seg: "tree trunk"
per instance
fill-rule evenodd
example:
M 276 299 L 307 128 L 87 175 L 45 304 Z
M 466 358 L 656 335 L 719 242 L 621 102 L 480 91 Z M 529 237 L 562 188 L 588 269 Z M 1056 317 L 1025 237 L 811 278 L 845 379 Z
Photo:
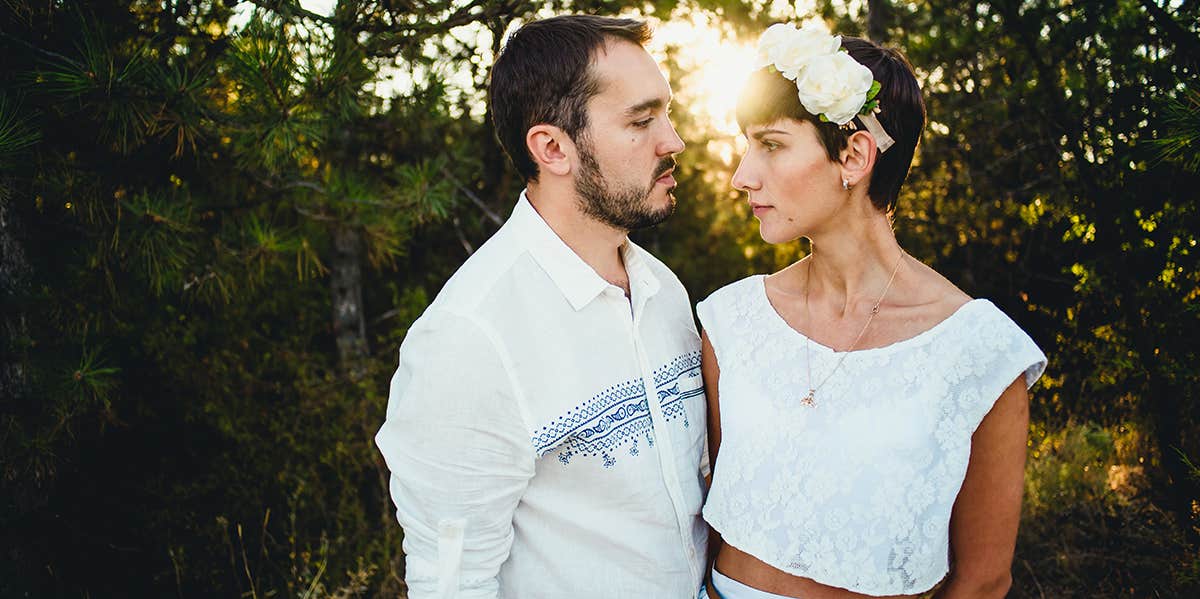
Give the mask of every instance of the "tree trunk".
M 11 188 L 0 179 L 0 304 L 3 308 L 0 312 L 0 353 L 3 357 L 0 363 L 0 397 L 12 399 L 24 396 L 27 389 L 26 365 L 27 357 L 25 347 L 28 336 L 28 327 L 24 311 L 17 306 L 25 292 L 29 274 L 29 265 L 18 239 L 19 228 L 11 206 Z
M 886 0 L 868 0 L 867 29 L 867 36 L 872 41 L 882 44 L 888 42 L 888 31 L 887 24 L 890 11 L 890 3 Z
M 497 206 L 508 206 L 514 199 L 512 169 L 508 168 L 509 159 L 498 142 L 493 125 L 493 116 L 490 96 L 489 94 L 484 121 L 487 125 L 480 130 L 482 147 L 485 153 L 482 172 L 482 188 L 492 192 L 483 198 L 493 209 L 502 213 L 508 213 L 504 210 L 500 210 Z M 502 16 L 492 20 L 489 25 L 492 36 L 492 55 L 498 56 L 502 47 L 505 32 L 513 18 Z
M 363 241 L 359 230 L 340 224 L 333 232 L 334 254 L 331 263 L 331 281 L 333 297 L 333 322 L 339 358 L 344 371 L 354 380 L 360 379 L 365 369 L 365 361 L 368 351 L 365 327 L 365 313 L 362 294 L 362 273 Z
M 1194 511 L 1194 502 L 1200 501 L 1200 487 L 1193 475 L 1186 460 L 1197 456 L 1182 454 L 1190 447 L 1182 425 L 1186 420 L 1185 404 L 1191 400 L 1186 389 L 1181 388 L 1171 373 L 1176 369 L 1162 363 L 1166 357 L 1155 357 L 1152 348 L 1160 345 L 1152 342 L 1140 344 L 1141 354 L 1147 357 L 1150 380 L 1147 396 L 1140 399 L 1144 408 L 1148 412 L 1155 444 L 1158 450 L 1163 477 L 1162 484 L 1156 485 L 1157 502 L 1164 510 L 1176 515 L 1188 541 L 1194 547 L 1200 546 L 1200 536 Z M 1160 309 L 1156 314 L 1169 313 Z
M 1160 322 L 1186 323 L 1189 316 L 1185 309 L 1181 313 L 1165 302 L 1147 294 L 1131 297 L 1141 307 L 1142 321 L 1130 331 L 1129 344 L 1137 352 L 1146 371 L 1147 378 L 1143 396 L 1139 398 L 1139 407 L 1151 428 L 1150 433 L 1159 455 L 1160 467 L 1152 473 L 1151 498 L 1163 510 L 1176 516 L 1188 541 L 1193 547 L 1200 546 L 1200 536 L 1193 510 L 1193 502 L 1200 499 L 1200 484 L 1193 478 L 1185 458 L 1178 452 L 1190 449 L 1184 426 L 1189 420 L 1186 407 L 1194 398 L 1193 393 L 1181 383 L 1175 375 L 1181 369 L 1171 352 L 1163 350 L 1172 346 L 1166 337 L 1176 332 L 1187 332 L 1169 327 L 1164 329 Z M 1155 315 L 1155 322 L 1147 319 L 1150 314 Z

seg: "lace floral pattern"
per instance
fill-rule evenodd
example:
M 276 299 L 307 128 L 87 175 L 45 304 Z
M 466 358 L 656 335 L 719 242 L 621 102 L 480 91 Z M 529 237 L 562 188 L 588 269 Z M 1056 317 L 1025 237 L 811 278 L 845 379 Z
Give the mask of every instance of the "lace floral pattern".
M 885 347 L 853 352 L 818 394 L 813 408 L 798 403 L 808 387 L 804 336 L 787 325 L 767 300 L 761 275 L 722 288 L 696 307 L 719 362 L 722 442 L 704 515 L 725 541 L 786 572 L 871 595 L 920 593 L 934 586 L 948 571 L 950 512 L 966 472 L 972 434 L 999 395 L 1020 373 L 1031 386 L 1045 368 L 1045 357 L 1028 336 L 990 302 L 974 299 L 930 331 Z M 813 379 L 822 381 L 842 355 L 813 342 L 811 349 Z

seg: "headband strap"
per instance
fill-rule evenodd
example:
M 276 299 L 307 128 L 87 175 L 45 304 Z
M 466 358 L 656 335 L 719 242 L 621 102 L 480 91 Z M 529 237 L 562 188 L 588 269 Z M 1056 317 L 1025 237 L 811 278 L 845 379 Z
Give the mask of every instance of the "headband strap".
M 875 138 L 878 149 L 880 153 L 884 152 L 894 144 L 895 140 L 887 133 L 874 113 L 863 115 L 859 115 L 859 119 L 863 124 L 868 132 Z

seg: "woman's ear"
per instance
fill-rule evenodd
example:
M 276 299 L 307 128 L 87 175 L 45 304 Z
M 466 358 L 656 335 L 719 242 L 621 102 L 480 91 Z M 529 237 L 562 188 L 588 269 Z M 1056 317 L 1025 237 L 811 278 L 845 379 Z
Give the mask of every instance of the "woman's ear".
M 540 173 L 545 172 L 564 177 L 572 171 L 572 158 L 576 151 L 575 145 L 561 129 L 555 126 L 544 124 L 532 126 L 527 132 L 526 139 L 527 148 Z
M 877 146 L 874 137 L 868 132 L 860 129 L 849 136 L 847 146 L 841 153 L 841 161 L 842 178 L 852 187 L 868 178 L 873 169 L 877 154 Z

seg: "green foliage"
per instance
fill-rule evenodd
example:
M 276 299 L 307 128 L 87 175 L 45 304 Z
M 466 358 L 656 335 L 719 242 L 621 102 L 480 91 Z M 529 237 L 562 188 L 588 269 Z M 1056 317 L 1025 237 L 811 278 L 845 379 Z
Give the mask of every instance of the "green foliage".
M 1030 443 L 1030 459 L 1026 471 L 1025 511 L 1028 517 L 1040 517 L 1072 505 L 1106 503 L 1123 504 L 1137 496 L 1140 487 L 1145 487 L 1144 466 L 1147 452 L 1152 445 L 1134 426 L 1125 425 L 1111 429 L 1092 424 L 1080 425 L 1071 424 L 1061 430 L 1049 433 L 1043 426 L 1035 426 Z
M 1150 142 L 1160 148 L 1159 159 L 1179 162 L 1182 169 L 1193 172 L 1200 172 L 1200 91 L 1193 89 L 1186 89 L 1179 97 L 1173 98 L 1167 103 L 1163 118 L 1165 134 Z
M 162 6 L 114 1 L 78 9 L 48 3 L 3 13 L 4 95 L 0 100 L 0 154 L 13 218 L 3 225 L 23 240 L 32 278 L 25 291 L 4 300 L 29 328 L 16 369 L 24 374 L 19 395 L 4 400 L 0 423 L 4 463 L 2 527 L 20 546 L 7 548 L 0 593 L 136 595 L 202 591 L 217 594 L 337 596 L 395 592 L 400 580 L 399 536 L 387 496 L 386 473 L 371 440 L 383 416 L 385 382 L 394 366 L 395 344 L 426 302 L 427 268 L 405 259 L 413 239 L 451 218 L 476 165 L 482 125 L 449 115 L 448 88 L 434 79 L 387 100 L 370 91 L 390 54 L 445 31 L 436 29 L 389 44 L 379 42 L 397 13 L 347 2 L 338 13 L 360 21 L 340 27 L 317 26 L 298 12 L 257 10 L 233 32 L 221 3 L 183 2 Z M 329 276 L 359 287 L 378 278 L 413 307 L 400 310 L 376 303 L 368 340 L 389 344 L 364 364 L 335 350 Z M 461 25 L 483 17 L 464 14 Z
M 36 143 L 40 137 L 39 133 L 30 126 L 28 120 L 23 120 L 20 114 L 20 107 L 5 95 L 0 93 L 0 173 L 5 173 L 17 166 L 17 158 L 28 148 Z
M 133 270 L 143 278 L 156 295 L 161 295 L 165 288 L 179 288 L 182 284 L 181 278 L 196 254 L 195 234 L 201 230 L 192 221 L 192 204 L 186 196 L 186 190 L 157 196 L 144 191 L 121 203 L 120 223 L 128 226 L 114 230 L 114 246 L 123 252 L 116 258 L 126 265 L 137 265 Z
M 99 349 L 95 348 L 85 348 L 82 352 L 79 364 L 69 378 L 63 381 L 63 386 L 66 394 L 73 396 L 73 405 L 86 407 L 95 403 L 102 404 L 105 409 L 111 408 L 111 393 L 117 385 L 116 375 L 120 374 L 120 368 L 107 367 Z
M 104 140 L 110 142 L 119 153 L 126 154 L 142 142 L 153 126 L 155 115 L 152 91 L 159 73 L 149 55 L 149 41 L 144 41 L 131 51 L 115 52 L 99 29 L 82 22 L 74 58 L 60 57 L 51 60 L 35 77 L 40 89 L 62 102 L 82 111 L 84 117 L 98 123 Z

